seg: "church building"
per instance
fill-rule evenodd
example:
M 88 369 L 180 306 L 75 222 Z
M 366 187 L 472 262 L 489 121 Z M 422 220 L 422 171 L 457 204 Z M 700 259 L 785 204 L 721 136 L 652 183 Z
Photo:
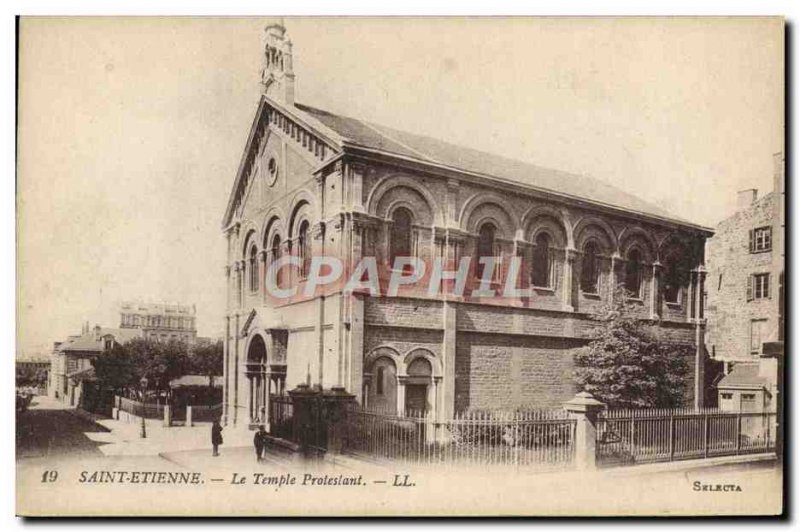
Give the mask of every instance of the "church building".
M 442 420 L 469 409 L 555 408 L 577 392 L 573 376 L 575 351 L 592 339 L 593 315 L 614 296 L 614 286 L 623 283 L 643 320 L 657 321 L 666 339 L 694 346 L 687 405 L 702 403 L 704 315 L 704 247 L 711 230 L 678 218 L 653 205 L 601 181 L 509 159 L 329 112 L 295 101 L 292 45 L 282 24 L 267 25 L 262 76 L 263 90 L 221 225 L 227 244 L 223 422 L 243 429 L 268 422 L 270 397 L 304 384 L 324 389 L 343 388 L 364 405 L 400 413 L 413 408 Z M 374 257 L 381 290 L 349 290 L 337 283 L 325 290 L 306 290 L 316 257 L 337 257 L 349 272 L 366 257 Z M 397 273 L 395 257 L 415 257 L 425 264 L 444 264 L 450 272 L 466 266 L 465 292 L 449 291 L 458 281 L 446 277 L 439 291 L 386 289 L 388 279 Z M 475 287 L 503 288 L 510 280 L 514 297 L 484 297 Z M 272 286 L 293 291 L 290 297 L 273 298 Z M 292 264 L 276 271 L 270 265 L 291 256 Z

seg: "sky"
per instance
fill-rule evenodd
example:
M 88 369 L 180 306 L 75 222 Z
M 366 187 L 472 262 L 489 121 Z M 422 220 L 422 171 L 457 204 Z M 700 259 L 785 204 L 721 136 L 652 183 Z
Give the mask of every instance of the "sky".
M 545 166 L 602 179 L 657 204 L 681 218 L 712 227 L 735 211 L 737 190 L 757 187 L 760 196 L 772 190 L 772 154 L 783 149 L 783 22 L 774 19 L 398 18 L 285 18 L 288 34 L 293 42 L 297 102 Z M 17 355 L 48 351 L 53 342 L 79 332 L 84 321 L 114 328 L 119 324 L 118 304 L 126 300 L 196 304 L 199 336 L 222 335 L 225 296 L 225 248 L 221 220 L 258 101 L 265 18 L 25 19 L 21 21 L 19 55 L 17 194 Z

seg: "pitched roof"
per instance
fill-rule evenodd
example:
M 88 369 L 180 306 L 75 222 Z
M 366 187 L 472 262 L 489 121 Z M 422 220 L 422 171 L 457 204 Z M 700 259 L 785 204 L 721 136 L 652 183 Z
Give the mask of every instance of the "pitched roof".
M 94 367 L 90 367 L 75 371 L 67 374 L 67 377 L 79 382 L 82 381 L 91 381 L 96 380 L 96 375 Z
M 417 160 L 426 163 L 446 166 L 454 169 L 482 175 L 491 178 L 497 178 L 553 193 L 663 219 L 683 225 L 699 226 L 675 216 L 660 207 L 607 183 L 590 177 L 547 168 L 481 151 L 456 145 L 433 138 L 394 129 L 353 118 L 335 114 L 306 105 L 296 103 L 295 108 L 309 115 L 340 136 L 349 144 Z
M 73 337 L 61 344 L 58 349 L 59 351 L 78 352 L 102 352 L 104 348 L 103 337 L 110 335 L 113 336 L 115 341 L 119 343 L 124 343 L 136 337 L 140 337 L 143 332 L 139 329 L 113 328 L 101 328 L 98 336 L 93 330 L 88 333 L 73 338 Z
M 209 384 L 209 377 L 202 375 L 184 375 L 184 376 L 170 381 L 170 388 L 180 387 L 201 386 L 207 387 Z M 221 376 L 215 376 L 214 387 L 222 387 L 222 380 Z
M 759 377 L 759 368 L 758 364 L 745 363 L 735 364 L 730 373 L 723 378 L 717 385 L 718 388 L 735 387 L 758 388 L 767 386 L 767 380 L 763 377 Z

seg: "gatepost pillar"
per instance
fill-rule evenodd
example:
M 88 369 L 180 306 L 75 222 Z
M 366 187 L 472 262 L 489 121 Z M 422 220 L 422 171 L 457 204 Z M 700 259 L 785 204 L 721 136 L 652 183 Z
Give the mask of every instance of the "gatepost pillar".
M 576 420 L 575 432 L 573 445 L 575 453 L 575 463 L 578 470 L 596 470 L 596 429 L 599 413 L 605 408 L 605 404 L 593 397 L 591 393 L 584 391 L 575 395 L 573 399 L 564 403 L 564 407 L 572 419 Z
M 310 441 L 311 432 L 314 430 L 314 415 L 320 393 L 320 391 L 312 388 L 307 384 L 303 383 L 288 392 L 292 403 L 292 440 L 300 446 L 303 454 L 308 456 L 310 449 L 310 445 L 315 442 Z
M 345 388 L 341 386 L 334 386 L 330 390 L 326 390 L 323 394 L 323 399 L 325 406 L 325 417 L 327 424 L 327 451 L 334 454 L 341 454 L 344 447 L 347 434 L 347 416 L 349 407 L 355 404 L 355 395 L 346 392 Z

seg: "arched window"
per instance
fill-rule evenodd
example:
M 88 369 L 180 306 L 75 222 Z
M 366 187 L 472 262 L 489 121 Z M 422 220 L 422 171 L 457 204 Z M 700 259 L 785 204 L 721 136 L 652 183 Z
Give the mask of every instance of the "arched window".
M 479 279 L 483 279 L 484 275 L 484 270 L 487 265 L 483 264 L 480 259 L 490 257 L 494 258 L 494 267 L 491 279 L 495 282 L 499 280 L 500 274 L 500 265 L 499 254 L 496 242 L 496 229 L 494 225 L 490 223 L 484 223 L 479 230 L 477 246 L 477 252 L 479 260 L 476 271 Z
M 301 224 L 299 228 L 297 243 L 298 247 L 298 256 L 301 262 L 300 273 L 300 278 L 306 278 L 308 273 L 310 257 L 310 248 L 309 227 L 309 222 L 304 220 Z
M 630 297 L 638 299 L 641 298 L 642 270 L 641 252 L 637 249 L 633 249 L 628 253 L 625 271 L 625 288 L 630 293 Z
M 593 242 L 589 242 L 584 247 L 581 268 L 581 290 L 585 293 L 594 294 L 598 294 L 599 268 L 599 263 L 597 245 Z
M 686 272 L 682 270 L 682 263 L 674 255 L 665 260 L 666 264 L 664 269 L 663 280 L 664 289 L 663 291 L 665 303 L 679 304 L 680 300 L 681 288 L 687 280 Z
M 258 271 L 257 254 L 257 250 L 256 246 L 253 246 L 250 251 L 249 262 L 249 283 L 250 289 L 253 293 L 258 290 Z
M 412 215 L 408 209 L 401 207 L 395 210 L 392 215 L 392 219 L 390 239 L 390 257 L 393 266 L 396 257 L 411 257 L 413 252 L 412 245 L 412 229 L 413 219 Z
M 384 371 L 384 367 L 380 366 L 377 370 L 376 381 L 376 395 L 384 395 L 384 377 L 385 379 Z
M 271 263 L 275 263 L 281 256 L 281 239 L 279 235 L 275 234 L 272 239 L 270 247 L 270 259 Z M 282 286 L 281 281 L 283 268 L 282 268 L 276 272 L 276 284 L 279 288 Z
M 550 246 L 551 244 L 551 239 L 546 233 L 542 233 L 535 239 L 535 246 L 533 251 L 532 270 L 531 282 L 533 286 L 547 288 L 551 287 L 551 271 L 552 267 Z

